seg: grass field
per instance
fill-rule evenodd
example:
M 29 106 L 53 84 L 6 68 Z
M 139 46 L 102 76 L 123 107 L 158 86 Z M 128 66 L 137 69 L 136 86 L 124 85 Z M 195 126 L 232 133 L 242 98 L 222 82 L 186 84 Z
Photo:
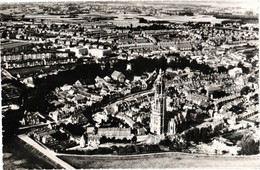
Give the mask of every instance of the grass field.
M 217 168 L 260 168 L 259 156 L 243 156 L 239 157 L 221 156 L 215 156 L 197 155 L 177 153 L 169 153 L 171 154 L 162 155 L 158 156 L 150 157 L 145 156 L 137 158 L 122 159 L 108 158 L 110 157 L 104 158 L 100 158 L 88 156 L 87 157 L 83 156 L 59 156 L 60 158 L 69 163 L 76 168 L 116 168 L 114 169 L 121 168 L 150 168 L 154 169 L 161 168 Z
M 260 168 L 260 160 L 259 162 L 260 155 L 248 156 L 219 156 L 207 155 L 193 154 L 179 153 L 166 153 L 156 154 L 125 156 L 96 156 L 92 155 L 88 156 L 71 156 L 63 155 L 57 156 L 73 166 L 78 169 L 99 168 L 143 168 L 151 168 L 155 169 L 160 168 L 225 168 Z M 49 169 L 62 168 L 50 160 L 50 159 L 43 155 L 35 149 L 17 138 L 15 138 L 7 144 L 4 143 L 3 152 L 3 157 L 4 169 Z
M 16 137 L 15 138 L 3 146 L 3 169 L 7 170 L 20 169 L 45 169 L 62 168 L 58 165 L 57 165 L 48 158 L 42 154 L 32 147 L 28 145 L 27 144 Z

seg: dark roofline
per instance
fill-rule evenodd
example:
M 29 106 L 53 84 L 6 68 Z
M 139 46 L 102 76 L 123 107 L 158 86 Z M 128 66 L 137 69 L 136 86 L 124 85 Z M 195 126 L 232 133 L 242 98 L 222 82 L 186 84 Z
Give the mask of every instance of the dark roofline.
M 13 48 L 21 46 L 23 46 L 31 44 L 32 43 L 26 42 L 9 42 L 11 43 L 7 43 L 1 44 L 1 49 L 6 49 Z

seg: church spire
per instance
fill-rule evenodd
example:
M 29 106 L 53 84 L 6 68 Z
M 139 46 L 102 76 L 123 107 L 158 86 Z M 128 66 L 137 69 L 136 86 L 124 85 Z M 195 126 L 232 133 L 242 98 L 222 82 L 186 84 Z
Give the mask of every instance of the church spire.
M 154 85 L 155 92 L 154 93 L 154 100 L 152 104 L 152 110 L 150 122 L 150 128 L 151 132 L 159 135 L 164 134 L 165 130 L 165 110 L 166 106 L 165 90 L 165 86 L 163 78 L 163 73 L 161 69 L 160 68 L 159 73 Z

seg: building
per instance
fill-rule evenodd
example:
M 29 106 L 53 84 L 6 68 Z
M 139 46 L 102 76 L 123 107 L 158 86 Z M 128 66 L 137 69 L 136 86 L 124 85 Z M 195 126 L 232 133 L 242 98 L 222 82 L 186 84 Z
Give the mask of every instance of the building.
M 84 113 L 78 112 L 73 112 L 69 118 L 69 122 L 73 124 L 77 124 L 81 125 L 86 124 L 88 123 L 88 119 L 82 114 Z
M 259 125 L 259 121 L 249 119 L 243 118 L 240 122 L 241 126 L 244 128 L 253 127 L 257 127 L 255 126 Z
M 110 138 L 121 139 L 121 140 L 125 138 L 129 140 L 132 138 L 131 131 L 131 129 L 129 128 L 118 128 L 114 127 L 116 128 L 99 128 L 98 131 L 98 136 L 105 136 L 106 138 Z
M 95 135 L 89 135 L 87 138 L 88 146 L 95 148 L 99 148 L 98 147 L 100 144 L 100 138 L 102 137 Z
M 83 134 L 80 139 L 80 147 L 83 148 L 84 148 L 86 144 L 86 140 L 84 134 Z
M 21 122 L 23 126 L 24 125 L 36 125 L 40 123 L 40 119 L 39 112 L 34 112 L 36 113 L 30 112 L 25 111 L 24 116 L 24 117 Z
M 48 140 L 49 142 L 52 137 L 49 136 L 56 133 L 56 131 L 49 128 L 50 127 L 44 126 L 46 127 L 39 128 L 32 131 L 30 133 L 34 138 L 35 139 L 39 141 L 41 141 L 45 143 L 46 141 L 46 144 Z
M 190 42 L 182 42 L 177 45 L 177 46 L 180 51 L 190 51 L 192 48 L 192 46 Z
M 223 48 L 217 48 L 216 50 L 216 54 L 219 55 L 221 55 L 225 54 L 225 49 Z
M 6 42 L 1 42 L 1 48 L 0 46 L 1 54 L 2 56 L 8 54 L 20 53 L 26 51 L 30 48 L 31 44 L 32 43 L 24 42 L 15 42 L 7 41 L 9 42 L 4 41 Z M 3 62 L 3 59 L 2 60 Z
M 119 119 L 122 120 L 132 128 L 133 128 L 133 127 L 135 123 L 130 117 L 125 114 L 121 112 L 120 112 L 115 116 Z
M 176 122 L 174 118 L 171 118 L 171 119 L 168 124 L 168 133 L 172 135 L 175 135 L 176 133 Z
M 79 47 L 77 48 L 71 48 L 71 51 L 74 52 L 75 52 L 75 56 L 79 58 L 84 56 L 88 54 L 88 48 L 84 47 Z
M 124 82 L 125 81 L 125 77 L 123 73 L 120 72 L 115 70 L 111 75 L 112 79 L 116 80 L 120 82 Z
M 93 49 L 89 49 L 89 53 L 90 55 L 95 57 L 99 59 L 100 59 L 111 54 L 111 49 L 101 49 L 91 48 Z
M 179 111 L 175 112 L 175 115 L 173 116 L 172 117 L 168 123 L 168 132 L 167 130 L 168 135 L 175 135 L 177 133 L 178 129 L 182 123 L 186 121 L 186 118 L 187 112 L 180 112 Z
M 54 139 L 51 135 L 48 134 L 42 137 L 42 143 L 45 144 L 51 143 L 55 141 L 55 137 Z
M 165 86 L 161 69 L 160 68 L 159 74 L 155 83 L 155 87 L 154 102 L 152 107 L 152 111 L 150 121 L 150 131 L 155 134 L 161 135 L 165 133 L 165 128 L 167 128 L 165 125 L 165 119 L 166 103 L 165 90 Z
M 243 73 L 242 69 L 237 67 L 234 68 L 228 71 L 228 73 L 231 77 L 235 77 L 239 74 Z
M 208 84 L 210 85 L 205 85 L 205 90 L 207 91 L 206 96 L 210 97 L 212 93 L 213 94 L 215 91 L 219 91 L 223 90 L 222 85 L 216 84 Z

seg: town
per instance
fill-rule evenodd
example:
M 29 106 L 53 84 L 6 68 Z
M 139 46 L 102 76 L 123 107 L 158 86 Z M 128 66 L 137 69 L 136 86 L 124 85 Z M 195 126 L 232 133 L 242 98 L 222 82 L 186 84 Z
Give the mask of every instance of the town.
M 83 168 L 61 157 L 72 155 L 132 155 L 167 152 L 180 152 L 211 155 L 250 155 L 259 154 L 259 74 L 259 34 L 258 11 L 244 10 L 230 7 L 224 8 L 208 5 L 188 5 L 169 3 L 159 5 L 155 2 L 150 4 L 127 2 L 122 3 L 112 2 L 16 3 L 2 4 L 0 8 L 1 17 L 0 32 L 2 95 L 3 142 L 4 146 L 16 136 L 22 141 L 34 147 L 51 159 L 66 169 L 71 169 L 70 165 Z

